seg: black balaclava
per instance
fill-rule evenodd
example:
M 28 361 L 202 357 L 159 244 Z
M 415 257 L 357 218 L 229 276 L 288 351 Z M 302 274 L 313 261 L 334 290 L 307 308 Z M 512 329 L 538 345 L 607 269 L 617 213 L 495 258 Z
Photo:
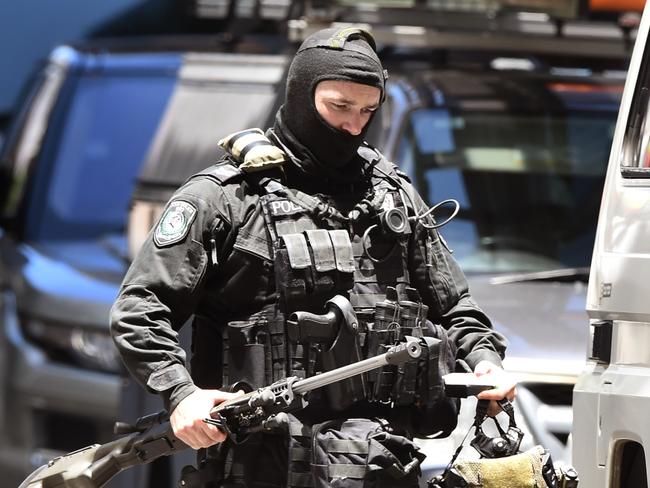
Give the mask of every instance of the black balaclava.
M 360 134 L 356 136 L 330 126 L 317 111 L 314 100 L 315 89 L 318 83 L 324 80 L 343 80 L 377 87 L 381 90 L 380 101 L 385 99 L 385 80 L 387 76 L 376 53 L 374 40 L 370 34 L 360 29 L 352 28 L 329 28 L 317 32 L 306 39 L 301 45 L 290 66 L 287 79 L 285 103 L 277 113 L 273 132 L 285 143 L 300 160 L 299 164 L 302 170 L 308 173 L 338 179 L 346 173 L 345 166 L 353 160 L 366 134 L 370 120 Z

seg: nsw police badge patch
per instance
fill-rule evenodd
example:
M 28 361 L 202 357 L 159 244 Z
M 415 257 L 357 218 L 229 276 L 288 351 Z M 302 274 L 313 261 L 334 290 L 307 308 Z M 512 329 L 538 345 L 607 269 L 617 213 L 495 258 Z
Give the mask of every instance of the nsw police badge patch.
M 197 213 L 196 207 L 188 202 L 180 200 L 177 200 L 170 203 L 160 220 L 154 234 L 154 242 L 158 247 L 162 247 L 170 245 L 180 241 L 185 238 Z

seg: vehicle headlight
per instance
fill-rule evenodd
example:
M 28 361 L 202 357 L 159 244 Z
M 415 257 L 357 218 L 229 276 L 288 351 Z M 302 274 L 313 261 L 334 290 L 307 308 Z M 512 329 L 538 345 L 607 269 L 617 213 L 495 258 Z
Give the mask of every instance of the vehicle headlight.
M 51 359 L 62 362 L 76 364 L 91 369 L 114 373 L 121 372 L 123 368 L 118 352 L 108 332 L 92 330 L 80 327 L 52 323 L 34 319 L 28 319 L 23 321 L 26 335 L 30 340 L 44 348 Z

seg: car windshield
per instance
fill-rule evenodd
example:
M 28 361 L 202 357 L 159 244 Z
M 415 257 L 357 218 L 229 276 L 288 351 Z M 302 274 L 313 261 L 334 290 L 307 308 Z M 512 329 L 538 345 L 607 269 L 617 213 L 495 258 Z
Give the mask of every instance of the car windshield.
M 27 237 L 33 240 L 79 239 L 96 238 L 124 232 L 135 188 L 145 185 L 147 191 L 160 186 L 171 192 L 192 174 L 214 163 L 220 155 L 217 141 L 228 134 L 248 127 L 263 126 L 276 99 L 277 87 L 285 68 L 285 56 L 244 56 L 239 54 L 187 53 L 180 57 L 172 53 L 155 57 L 146 54 L 146 60 L 126 57 L 106 58 L 106 70 L 94 69 L 88 70 L 67 81 L 49 120 L 47 132 L 42 145 L 34 189 L 30 199 L 28 211 Z
M 48 159 L 38 177 L 36 195 L 30 209 L 31 215 L 28 232 L 33 240 L 91 238 L 124 231 L 128 207 L 136 176 L 173 91 L 176 79 L 173 73 L 163 76 L 157 73 L 153 75 L 132 74 L 126 75 L 81 76 L 77 81 L 72 98 L 67 106 L 58 105 L 51 119 L 50 126 L 58 120 L 64 121 L 58 131 L 51 126 L 43 147 L 42 158 Z
M 620 92 L 614 89 L 614 101 L 604 107 L 589 101 L 546 113 L 525 111 L 422 108 L 410 112 L 396 152 L 396 160 L 411 177 L 430 206 L 446 199 L 456 199 L 460 205 L 459 214 L 440 231 L 467 273 L 506 273 L 589 266 L 604 177 L 614 130 Z M 444 221 L 453 207 L 442 206 L 435 214 L 438 221 Z

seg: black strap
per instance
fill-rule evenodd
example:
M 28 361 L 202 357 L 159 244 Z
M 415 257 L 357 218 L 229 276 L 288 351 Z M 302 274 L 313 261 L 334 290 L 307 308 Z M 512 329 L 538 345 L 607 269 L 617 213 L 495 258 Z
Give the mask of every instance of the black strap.
M 481 425 L 486 419 L 489 406 L 491 400 L 478 400 L 474 422 L 475 431 L 477 435 L 483 433 Z M 513 404 L 506 398 L 497 401 L 497 402 L 508 416 L 509 418 L 509 422 L 508 429 L 517 429 Z M 491 417 L 499 433 L 502 437 L 507 434 L 495 417 Z
M 478 400 L 476 410 L 474 423 L 468 430 L 460 444 L 454 453 L 451 459 L 443 471 L 442 478 L 447 476 L 464 446 L 466 440 L 473 427 L 475 428 L 477 433 L 482 432 L 481 425 L 486 418 L 490 400 Z M 511 402 L 506 398 L 497 401 L 501 407 L 508 415 L 510 419 L 509 429 L 512 428 L 517 428 L 515 423 L 514 408 Z M 495 422 L 502 436 L 505 434 L 496 419 L 494 419 Z
M 478 400 L 474 422 L 474 427 L 479 427 L 483 423 L 487 416 L 490 400 Z M 496 401 L 507 415 L 509 418 L 509 428 L 517 427 L 515 417 L 514 408 L 511 402 L 506 398 L 501 399 Z M 495 422 L 499 427 L 499 425 L 495 418 Z
M 252 134 L 260 134 L 261 136 L 261 132 L 259 129 L 253 128 L 252 129 L 248 129 L 240 132 L 230 138 L 227 143 L 224 149 L 229 152 L 232 148 L 237 140 L 247 135 Z
M 265 140 L 257 140 L 249 143 L 245 146 L 241 150 L 239 154 L 239 159 L 241 159 L 241 161 L 244 161 L 246 156 L 249 151 L 255 147 L 260 146 L 271 146 L 275 147 L 274 145 L 269 142 L 271 141 Z
M 509 428 L 516 427 L 514 408 L 511 402 L 506 398 L 501 399 L 497 401 L 503 411 L 507 413 L 509 417 Z

